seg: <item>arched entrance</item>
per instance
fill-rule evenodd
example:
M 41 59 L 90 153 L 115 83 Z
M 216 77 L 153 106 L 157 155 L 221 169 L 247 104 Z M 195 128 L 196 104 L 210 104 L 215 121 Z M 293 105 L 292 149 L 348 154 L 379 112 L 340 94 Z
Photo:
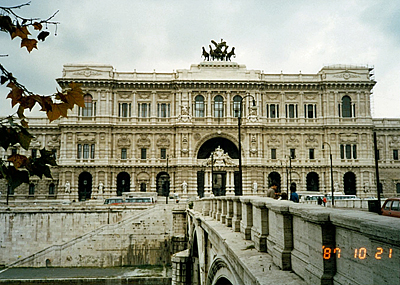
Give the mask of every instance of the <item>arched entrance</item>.
M 276 191 L 279 193 L 281 192 L 281 177 L 279 173 L 275 172 L 271 172 L 268 176 L 268 188 L 272 186 L 273 185 L 277 185 L 278 187 Z
M 125 192 L 130 192 L 130 175 L 126 172 L 120 172 L 117 176 L 117 196 L 122 196 L 122 193 Z
M 157 175 L 156 180 L 156 187 L 158 195 L 159 196 L 163 196 L 168 197 L 169 195 L 169 186 L 170 178 L 168 173 L 165 172 L 161 172 Z
M 307 187 L 307 191 L 311 191 L 318 192 L 319 190 L 319 178 L 318 174 L 314 172 L 310 172 L 309 174 L 308 172 L 306 179 Z
M 88 172 L 82 172 L 79 176 L 78 193 L 79 201 L 84 201 L 91 198 L 92 188 L 92 175 Z
M 215 284 L 216 285 L 233 285 L 228 279 L 224 277 L 220 277 Z
M 216 137 L 209 140 L 204 143 L 200 148 L 197 154 L 197 159 L 206 159 L 210 157 L 212 152 L 219 147 L 224 150 L 224 152 L 228 154 L 230 158 L 234 159 L 238 159 L 239 155 L 238 153 L 238 149 L 234 143 L 229 140 L 225 138 L 220 137 Z
M 356 177 L 354 173 L 352 172 L 348 172 L 344 174 L 344 191 L 345 195 L 356 195 Z

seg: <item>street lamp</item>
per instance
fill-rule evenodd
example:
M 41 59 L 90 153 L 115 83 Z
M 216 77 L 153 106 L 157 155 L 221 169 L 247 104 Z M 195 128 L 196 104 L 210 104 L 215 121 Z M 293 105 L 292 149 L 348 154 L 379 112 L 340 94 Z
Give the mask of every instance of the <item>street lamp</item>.
M 239 155 L 239 193 L 235 193 L 238 195 L 242 195 L 242 162 L 241 158 L 242 154 L 241 149 L 241 135 L 240 131 L 241 125 L 242 107 L 242 102 L 244 98 L 248 97 L 252 97 L 253 99 L 253 107 L 257 106 L 256 105 L 254 97 L 251 95 L 249 94 L 243 97 L 240 97 L 240 104 L 238 118 L 238 137 Z
M 165 192 L 166 200 L 166 204 L 168 204 L 169 192 L 169 178 L 168 167 L 168 163 L 169 155 L 166 155 L 166 169 L 167 177 L 165 182 L 164 180 L 165 186 Z
M 331 180 L 331 188 L 332 204 L 332 208 L 334 205 L 334 195 L 333 178 L 332 161 L 332 156 L 331 147 L 329 143 L 327 142 L 323 142 L 322 147 L 323 150 L 324 148 L 324 144 L 327 144 L 329 146 L 330 160 L 330 164 Z

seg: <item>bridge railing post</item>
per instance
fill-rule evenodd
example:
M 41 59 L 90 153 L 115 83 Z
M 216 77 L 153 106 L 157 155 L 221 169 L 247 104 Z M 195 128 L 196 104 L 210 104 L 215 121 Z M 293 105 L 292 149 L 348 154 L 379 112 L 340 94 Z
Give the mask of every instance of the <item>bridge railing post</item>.
M 222 210 L 221 215 L 221 220 L 222 224 L 226 224 L 227 208 L 227 201 L 228 197 L 221 197 L 221 205 L 222 209 L 220 210 Z
M 202 209 L 201 211 L 204 216 L 209 216 L 210 214 L 210 208 L 211 202 L 209 198 L 202 198 L 201 201 L 199 201 L 202 205 Z M 194 202 L 197 203 L 197 202 L 198 201 Z
M 226 200 L 227 204 L 226 205 L 227 209 L 226 216 L 226 224 L 228 227 L 232 227 L 233 209 L 233 202 L 232 197 L 227 197 Z
M 239 196 L 235 196 L 230 199 L 232 199 L 233 207 L 232 227 L 232 228 L 234 232 L 240 232 L 240 224 L 242 216 L 241 212 L 242 208 L 240 198 Z
M 241 197 L 240 199 L 242 206 L 242 219 L 240 223 L 240 232 L 244 235 L 244 239 L 247 240 L 251 240 L 251 229 L 253 225 L 253 221 L 252 206 L 250 198 L 246 197 Z
M 216 204 L 217 206 L 216 210 L 215 219 L 218 221 L 220 221 L 222 212 L 222 197 L 218 197 L 214 198 L 216 199 Z
M 254 241 L 255 247 L 258 251 L 267 252 L 267 238 L 269 233 L 268 222 L 268 210 L 266 206 L 264 201 L 260 200 L 255 200 L 252 202 L 253 210 L 253 225 L 251 229 L 251 239 Z
M 269 234 L 267 238 L 267 245 L 268 251 L 273 257 L 273 262 L 283 270 L 291 270 L 291 252 L 293 248 L 293 237 L 292 216 L 289 211 L 289 206 L 292 203 L 288 201 L 278 201 L 274 200 L 272 201 L 267 201 L 266 205 L 269 210 L 268 214 L 269 218 Z

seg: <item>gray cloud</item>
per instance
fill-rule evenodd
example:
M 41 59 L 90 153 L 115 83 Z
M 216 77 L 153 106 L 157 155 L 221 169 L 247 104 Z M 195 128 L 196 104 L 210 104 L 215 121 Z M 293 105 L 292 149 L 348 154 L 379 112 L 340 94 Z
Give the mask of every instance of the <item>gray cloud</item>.
M 237 55 L 235 60 L 251 69 L 258 69 L 268 73 L 278 73 L 282 70 L 286 73 L 317 73 L 324 64 L 365 64 L 374 65 L 378 83 L 374 89 L 374 107 L 375 117 L 400 117 L 397 95 L 400 89 L 400 64 L 397 60 L 400 54 L 399 27 L 399 4 L 385 1 L 360 0 L 350 1 L 250 1 L 192 1 L 120 0 L 112 2 L 103 0 L 62 0 L 33 0 L 30 6 L 21 10 L 21 14 L 28 16 L 38 16 L 44 18 L 59 10 L 56 20 L 60 22 L 57 36 L 50 37 L 30 54 L 18 48 L 19 42 L 10 40 L 4 32 L 0 34 L 0 54 L 9 54 L 9 58 L 1 58 L 1 62 L 32 91 L 44 94 L 52 94 L 57 87 L 55 79 L 61 76 L 62 64 L 91 62 L 111 64 L 119 71 L 153 71 L 171 71 L 175 69 L 189 68 L 190 64 L 200 62 L 201 46 L 209 46 L 211 38 L 217 40 L 223 38 L 231 46 L 235 46 Z M 0 89 L 0 115 L 11 113 L 9 100 L 5 100 L 8 90 L 3 85 Z M 7 0 L 3 5 L 15 5 L 15 1 Z M 54 27 L 48 27 L 50 32 L 54 34 Z

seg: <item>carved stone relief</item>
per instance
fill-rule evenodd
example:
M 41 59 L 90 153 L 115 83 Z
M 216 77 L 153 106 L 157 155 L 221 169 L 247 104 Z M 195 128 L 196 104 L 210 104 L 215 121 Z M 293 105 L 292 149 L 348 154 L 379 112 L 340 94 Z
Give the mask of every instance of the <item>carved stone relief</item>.
M 159 147 L 169 147 L 170 145 L 170 140 L 168 139 L 166 134 L 160 134 L 158 140 L 157 138 L 156 145 Z
M 138 135 L 140 136 L 138 140 L 137 141 L 137 145 L 142 148 L 149 147 L 151 144 L 151 142 L 149 138 L 148 139 L 149 134 L 142 134 Z
M 117 141 L 117 145 L 120 147 L 129 147 L 131 144 L 131 140 L 126 136 L 128 135 L 121 135 L 118 139 Z

